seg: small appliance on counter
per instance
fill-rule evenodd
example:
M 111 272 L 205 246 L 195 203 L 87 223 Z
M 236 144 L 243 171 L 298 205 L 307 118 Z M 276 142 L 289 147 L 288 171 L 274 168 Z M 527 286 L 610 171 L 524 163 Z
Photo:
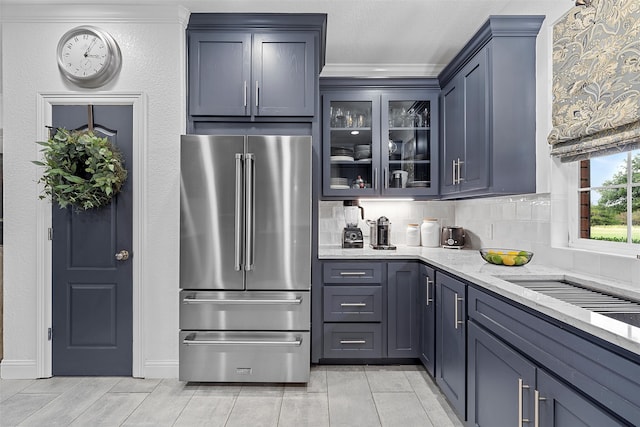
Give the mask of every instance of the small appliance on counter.
M 343 203 L 346 226 L 343 230 L 342 243 L 342 248 L 363 248 L 363 242 L 364 242 L 362 230 L 358 226 L 360 218 L 364 219 L 364 209 L 360 206 L 358 200 L 345 200 Z
M 387 217 L 382 216 L 376 221 L 367 221 L 370 226 L 370 244 L 371 248 L 379 250 L 395 250 L 397 246 L 391 245 L 390 240 L 390 229 L 391 223 Z
M 463 227 L 459 226 L 442 226 L 441 243 L 442 247 L 445 248 L 462 249 L 465 244 L 465 232 Z

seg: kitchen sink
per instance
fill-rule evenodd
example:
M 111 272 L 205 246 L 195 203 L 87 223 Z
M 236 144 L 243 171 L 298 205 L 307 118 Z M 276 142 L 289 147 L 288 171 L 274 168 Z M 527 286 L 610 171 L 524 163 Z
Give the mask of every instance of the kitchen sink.
M 621 296 L 603 292 L 589 287 L 576 281 L 565 278 L 558 278 L 538 279 L 516 278 L 512 277 L 508 278 L 502 277 L 502 279 L 526 288 L 603 315 L 623 322 L 636 327 L 640 327 L 640 302 L 629 299 Z

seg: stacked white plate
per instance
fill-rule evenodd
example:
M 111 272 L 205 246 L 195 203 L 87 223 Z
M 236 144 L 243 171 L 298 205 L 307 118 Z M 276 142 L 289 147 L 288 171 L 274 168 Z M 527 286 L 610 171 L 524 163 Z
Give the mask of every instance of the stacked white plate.
M 348 178 L 336 177 L 332 177 L 330 180 L 330 188 L 333 189 L 349 189 L 349 182 Z

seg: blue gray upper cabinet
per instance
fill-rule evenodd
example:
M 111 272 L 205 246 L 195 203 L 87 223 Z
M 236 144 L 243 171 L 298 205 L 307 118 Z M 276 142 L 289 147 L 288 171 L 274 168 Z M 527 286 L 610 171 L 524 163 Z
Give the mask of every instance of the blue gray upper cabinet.
M 535 192 L 536 73 L 536 37 L 545 16 L 491 16 L 488 20 L 454 59 L 438 76 L 441 86 L 441 148 L 440 193 L 443 198 L 451 198 L 528 193 Z
M 391 79 L 321 78 L 320 91 L 322 98 L 322 195 L 327 198 L 344 199 L 366 196 L 433 198 L 438 196 L 438 101 L 439 87 L 437 79 Z
M 189 117 L 258 117 L 262 116 L 311 117 L 315 115 L 317 86 L 319 73 L 324 63 L 324 48 L 326 15 L 320 14 L 192 14 L 188 29 Z

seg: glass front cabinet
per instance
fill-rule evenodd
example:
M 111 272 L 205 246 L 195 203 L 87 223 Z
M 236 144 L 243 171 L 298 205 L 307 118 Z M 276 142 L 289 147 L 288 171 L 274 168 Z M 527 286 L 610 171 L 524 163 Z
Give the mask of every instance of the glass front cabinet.
M 419 90 L 390 91 L 386 90 L 364 90 L 323 93 L 323 196 L 346 198 L 365 196 L 431 197 L 438 195 L 437 126 L 437 91 Z

